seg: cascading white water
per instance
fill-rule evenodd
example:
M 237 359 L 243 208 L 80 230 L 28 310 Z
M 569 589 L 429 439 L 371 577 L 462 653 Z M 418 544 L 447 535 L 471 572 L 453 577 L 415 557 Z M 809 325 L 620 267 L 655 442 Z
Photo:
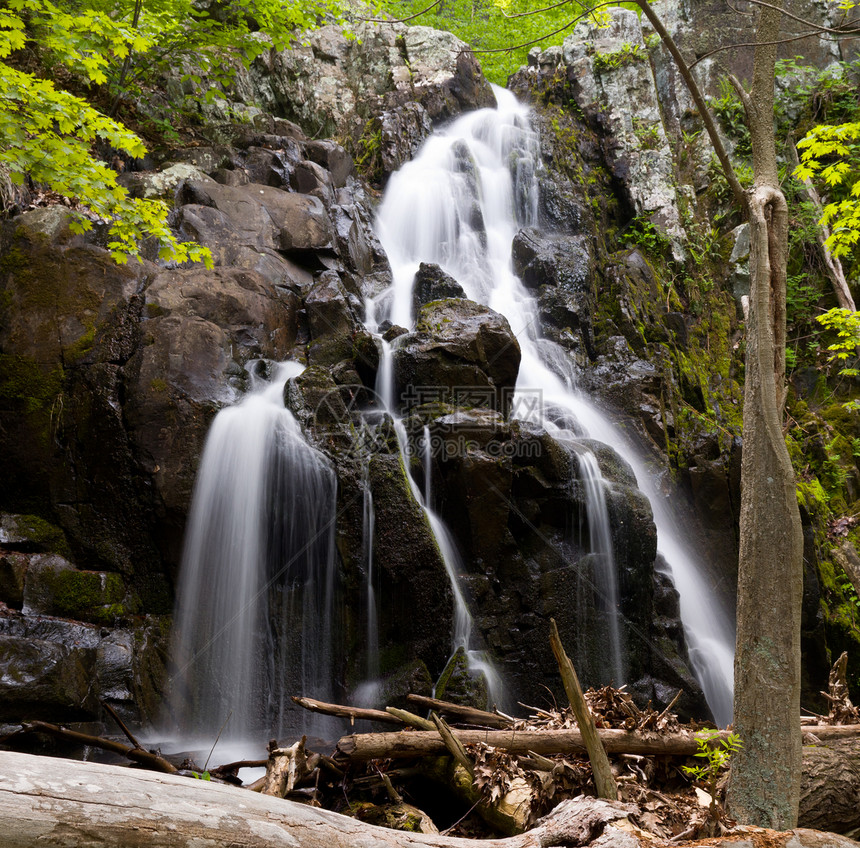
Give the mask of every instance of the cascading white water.
M 605 606 L 604 612 L 608 632 L 612 670 L 612 681 L 616 687 L 625 683 L 624 670 L 624 653 L 620 623 L 620 616 L 613 546 L 603 478 L 596 458 L 591 451 L 578 446 L 574 449 L 578 458 L 579 475 L 585 489 L 590 545 L 590 549 L 595 565 L 594 571 L 596 584 Z
M 610 444 L 633 468 L 640 487 L 650 499 L 658 532 L 658 545 L 681 597 L 681 611 L 692 663 L 717 721 L 725 725 L 731 717 L 733 635 L 731 626 L 714 595 L 704 586 L 694 557 L 681 545 L 670 509 L 638 454 L 615 426 L 556 372 L 571 375 L 564 352 L 550 341 L 540 339 L 537 306 L 511 268 L 511 245 L 518 228 L 537 224 L 537 182 L 535 176 L 539 161 L 538 139 L 530 127 L 528 111 L 507 91 L 494 87 L 499 107 L 466 114 L 428 139 L 415 159 L 391 177 L 378 217 L 377 231 L 393 270 L 393 285 L 367 307 L 371 330 L 384 317 L 404 327 L 412 327 L 412 282 L 420 262 L 436 263 L 459 282 L 469 298 L 487 305 L 506 316 L 520 343 L 522 354 L 517 390 L 541 389 L 545 408 L 551 406 L 571 412 L 586 435 Z M 390 349 L 386 348 L 378 385 L 389 409 L 394 408 Z M 586 486 L 589 512 L 606 508 L 603 480 Z M 596 462 L 584 461 L 593 471 Z
M 379 639 L 378 616 L 374 567 L 374 551 L 375 513 L 368 469 L 365 464 L 362 478 L 363 500 L 363 534 L 365 577 L 365 606 L 366 624 L 365 628 L 366 658 L 365 678 L 357 686 L 352 697 L 357 706 L 376 707 L 381 686 L 380 673 Z
M 334 540 L 336 479 L 328 460 L 306 443 L 298 424 L 283 402 L 284 385 L 303 368 L 291 362 L 276 366 L 271 382 L 259 381 L 238 405 L 221 410 L 210 427 L 196 480 L 181 567 L 174 624 L 169 722 L 175 724 L 185 744 L 194 736 L 211 742 L 226 721 L 225 738 L 262 740 L 286 731 L 289 696 L 298 692 L 325 699 L 331 698 L 334 670 L 336 558 Z M 310 728 L 314 733 L 325 731 L 325 720 Z
M 431 497 L 432 492 L 430 461 L 432 454 L 429 432 L 425 428 L 422 450 L 425 467 L 425 492 L 421 491 L 410 472 L 406 475 L 412 496 L 424 512 L 439 549 L 451 587 L 454 600 L 454 617 L 453 650 L 462 649 L 466 656 L 469 670 L 476 676 L 482 676 L 485 680 L 490 701 L 496 704 L 506 703 L 501 678 L 492 663 L 478 647 L 474 624 L 463 594 L 458 575 L 462 570 L 462 564 L 455 544 L 444 523 L 432 508 Z M 405 469 L 410 469 L 411 448 L 408 435 L 395 403 L 393 352 L 391 344 L 382 338 L 378 332 L 377 303 L 369 298 L 366 302 L 366 326 L 377 338 L 382 346 L 375 390 L 383 408 L 391 417 Z M 390 304 L 390 296 L 398 290 L 393 286 L 382 295 Z

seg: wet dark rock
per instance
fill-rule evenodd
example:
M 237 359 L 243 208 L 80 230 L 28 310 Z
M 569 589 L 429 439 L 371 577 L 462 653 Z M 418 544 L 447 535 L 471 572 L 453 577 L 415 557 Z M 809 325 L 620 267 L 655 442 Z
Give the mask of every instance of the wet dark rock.
M 465 653 L 462 647 L 457 647 L 435 685 L 435 697 L 452 703 L 484 709 L 489 709 L 487 681 L 481 673 L 470 670 Z
M 417 694 L 432 698 L 434 690 L 434 684 L 426 664 L 419 660 L 412 660 L 406 662 L 399 668 L 384 678 L 381 684 L 378 701 L 380 705 L 391 706 L 410 711 L 415 711 L 415 705 L 405 697 L 409 694 Z
M 19 610 L 23 607 L 25 578 L 30 561 L 30 556 L 24 553 L 18 553 L 10 551 L 0 551 L 0 601 L 10 608 Z
M 44 615 L 15 614 L 0 617 L 0 720 L 40 719 L 61 723 L 94 719 L 100 716 L 99 699 L 109 700 L 126 720 L 136 724 L 151 724 L 158 718 L 164 696 L 168 619 L 155 617 L 137 618 L 130 627 L 110 628 L 85 624 Z
M 515 270 L 528 288 L 536 289 L 545 285 L 563 288 L 569 293 L 586 292 L 589 284 L 592 262 L 587 242 L 584 238 L 559 238 L 547 235 L 532 227 L 518 232 L 511 247 Z
M 305 298 L 305 307 L 307 311 L 310 330 L 314 338 L 332 335 L 351 335 L 358 328 L 359 323 L 348 302 L 347 293 L 337 273 L 330 270 L 321 274 Z
M 461 404 L 471 406 L 489 406 L 505 412 L 509 408 L 520 360 L 520 347 L 505 318 L 487 307 L 462 299 L 445 299 L 425 305 L 419 313 L 416 332 L 400 338 L 394 353 L 394 366 L 398 392 L 401 397 L 409 396 L 409 387 L 435 387 L 441 392 L 450 392 L 459 395 Z
M 590 439 L 583 439 L 578 441 L 594 454 L 604 479 L 612 483 L 634 488 L 636 487 L 636 479 L 632 468 L 615 450 L 604 443 Z
M 399 454 L 377 454 L 370 456 L 369 476 L 376 518 L 374 540 L 374 550 L 381 577 L 380 590 L 377 600 L 385 614 L 381 622 L 380 643 L 381 654 L 390 658 L 382 670 L 384 674 L 408 658 L 420 657 L 427 663 L 432 675 L 440 672 L 450 654 L 453 610 L 453 600 L 445 566 L 425 515 L 411 495 Z
M 364 276 L 372 271 L 378 256 L 382 256 L 382 250 L 372 230 L 370 223 L 362 213 L 361 206 L 346 189 L 338 194 L 348 194 L 350 196 L 338 199 L 345 201 L 331 207 L 330 213 L 336 236 L 338 248 L 341 255 L 362 278 L 358 284 L 350 287 L 357 296 L 364 296 L 360 286 Z
M 310 365 L 297 377 L 288 381 L 284 390 L 284 403 L 310 433 L 318 438 L 323 434 L 338 431 L 349 426 L 349 416 L 346 397 L 336 384 L 328 369 L 317 365 Z
M 590 242 L 585 236 L 550 236 L 533 227 L 519 231 L 512 244 L 512 255 L 515 272 L 520 276 L 526 286 L 534 291 L 538 300 L 542 327 L 553 338 L 560 340 L 559 332 L 578 335 L 590 359 L 594 359 L 592 319 L 595 306 L 592 300 L 592 283 L 594 264 Z
M 389 324 L 384 329 L 382 337 L 385 341 L 390 342 L 399 337 L 408 334 L 408 330 L 398 325 L 394 325 L 389 322 L 382 322 Z M 380 325 L 380 330 L 383 330 L 383 325 Z
M 586 205 L 587 200 L 574 184 L 560 176 L 556 171 L 551 174 L 543 176 L 540 180 L 539 211 L 541 230 L 549 232 L 571 235 L 580 233 L 590 226 L 591 215 Z
M 435 264 L 421 262 L 413 283 L 413 309 L 416 315 L 420 312 L 421 307 L 434 301 L 449 298 L 465 298 L 466 295 L 461 285 L 452 277 Z
M 96 652 L 94 648 L 77 647 L 70 641 L 69 646 L 28 636 L 13 636 L 0 633 L 0 720 L 19 721 L 22 717 L 59 722 L 93 719 L 98 711 L 97 696 L 92 684 L 95 674 Z

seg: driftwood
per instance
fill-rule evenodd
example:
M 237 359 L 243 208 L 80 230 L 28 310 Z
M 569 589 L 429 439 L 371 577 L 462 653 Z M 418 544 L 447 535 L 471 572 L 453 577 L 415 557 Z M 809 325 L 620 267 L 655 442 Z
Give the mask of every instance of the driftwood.
M 302 738 L 288 748 L 278 748 L 274 746 L 270 749 L 266 773 L 260 791 L 264 794 L 282 798 L 294 790 L 299 782 L 310 774 L 316 766 L 317 762 L 310 762 L 305 749 L 306 736 Z M 312 755 L 319 761 L 317 755 Z
M 555 620 L 550 618 L 550 644 L 559 667 L 564 688 L 582 735 L 591 765 L 598 797 L 613 800 L 617 799 L 617 787 L 604 746 L 598 733 L 594 719 L 585 700 L 578 678 L 573 665 L 563 648 Z
M 834 664 L 829 674 L 828 693 L 821 692 L 830 704 L 828 720 L 835 725 L 843 725 L 860 720 L 860 708 L 854 706 L 850 700 L 847 682 L 847 667 L 848 655 L 844 651 Z
M 435 724 L 428 719 L 425 719 L 410 712 L 389 706 L 385 708 L 387 712 L 398 719 L 404 724 L 422 730 L 435 730 Z
M 500 729 L 509 728 L 513 723 L 510 718 L 498 714 L 429 697 L 409 693 L 407 700 L 420 706 L 433 710 L 442 715 L 446 715 L 465 723 Z
M 400 719 L 385 711 L 332 704 L 305 697 L 293 696 L 292 701 L 305 709 L 318 713 L 356 720 L 365 720 L 397 724 L 403 723 Z
M 474 766 L 465 750 L 463 745 L 452 732 L 451 729 L 443 719 L 434 713 L 431 713 L 431 717 L 446 748 L 456 762 L 467 771 L 471 778 L 474 776 Z
M 178 769 L 171 763 L 159 755 L 146 750 L 140 747 L 130 747 L 116 741 L 104 738 L 69 730 L 63 727 L 40 721 L 34 721 L 23 724 L 21 733 L 42 733 L 82 745 L 98 748 L 118 754 L 156 771 L 171 774 L 177 773 Z
M 64 760 L 0 751 L 0 848 L 55 848 L 86 845 L 90 848 L 267 848 L 447 848 L 540 848 L 552 845 L 589 845 L 599 838 L 601 848 L 650 848 L 668 846 L 663 840 L 640 839 L 626 818 L 633 806 L 591 798 L 579 798 L 564 802 L 529 832 L 505 839 L 474 840 L 383 829 L 328 811 L 219 784 L 94 763 Z M 795 848 L 856 848 L 857 843 L 842 837 L 799 829 L 774 843 L 774 832 L 749 829 L 743 835 L 754 848 L 788 843 Z M 727 848 L 738 844 L 735 836 L 729 840 L 708 840 L 708 846 Z
M 337 744 L 339 756 L 357 762 L 380 758 L 400 759 L 444 754 L 447 749 L 437 733 L 426 731 L 403 731 L 397 732 L 353 734 L 342 737 Z M 465 745 L 482 743 L 514 753 L 527 755 L 530 751 L 543 755 L 575 753 L 583 754 L 587 751 L 579 730 L 464 730 L 452 728 L 452 733 Z M 647 755 L 661 754 L 666 755 L 691 756 L 698 750 L 695 736 L 691 732 L 669 733 L 648 733 L 599 728 L 598 734 L 607 752 Z M 804 726 L 804 732 L 813 736 L 820 741 L 860 736 L 860 725 L 836 726 Z M 714 738 L 725 738 L 729 733 L 724 730 Z
M 434 729 L 435 725 L 429 720 L 400 709 L 387 707 L 385 711 L 323 702 L 307 697 L 292 696 L 293 702 L 310 711 L 355 720 L 364 720 L 406 725 L 428 729 Z M 495 728 L 506 728 L 511 726 L 512 719 L 494 713 L 433 698 L 412 694 L 408 694 L 407 699 L 416 704 L 466 723 Z

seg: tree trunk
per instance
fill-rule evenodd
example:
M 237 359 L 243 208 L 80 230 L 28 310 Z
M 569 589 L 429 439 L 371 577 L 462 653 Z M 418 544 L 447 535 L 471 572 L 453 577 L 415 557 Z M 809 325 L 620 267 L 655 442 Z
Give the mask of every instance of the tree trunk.
M 782 430 L 785 356 L 785 286 L 787 255 L 787 204 L 779 188 L 773 127 L 774 67 L 780 21 L 779 0 L 760 11 L 752 92 L 743 97 L 752 137 L 755 185 L 748 195 L 751 285 L 750 310 L 747 334 L 741 485 L 740 542 L 735 670 L 734 729 L 745 745 L 733 758 L 729 797 L 729 813 L 743 823 L 783 829 L 796 826 L 801 777 L 800 680 L 800 619 L 802 592 L 802 534 L 794 477 Z

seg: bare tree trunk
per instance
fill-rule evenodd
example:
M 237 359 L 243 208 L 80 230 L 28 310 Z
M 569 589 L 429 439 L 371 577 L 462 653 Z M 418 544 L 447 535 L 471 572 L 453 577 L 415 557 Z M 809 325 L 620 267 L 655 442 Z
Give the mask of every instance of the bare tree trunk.
M 834 256 L 827 245 L 827 240 L 831 234 L 830 227 L 819 225 L 816 229 L 816 237 L 828 277 L 841 308 L 857 311 L 840 259 Z M 805 192 L 820 218 L 823 213 L 823 205 L 820 197 L 810 178 L 802 180 Z M 789 156 L 794 167 L 800 164 L 794 140 L 790 138 L 787 147 Z
M 751 248 L 751 288 L 749 321 L 747 326 L 737 627 L 735 670 L 734 728 L 745 744 L 733 759 L 729 798 L 730 814 L 743 823 L 782 829 L 796 826 L 800 789 L 802 751 L 800 721 L 800 617 L 802 593 L 802 533 L 793 471 L 782 431 L 785 357 L 785 287 L 787 256 L 787 203 L 779 188 L 773 121 L 774 66 L 782 2 L 778 0 L 760 12 L 752 89 L 749 95 L 741 90 L 751 130 L 755 183 L 748 195 Z

